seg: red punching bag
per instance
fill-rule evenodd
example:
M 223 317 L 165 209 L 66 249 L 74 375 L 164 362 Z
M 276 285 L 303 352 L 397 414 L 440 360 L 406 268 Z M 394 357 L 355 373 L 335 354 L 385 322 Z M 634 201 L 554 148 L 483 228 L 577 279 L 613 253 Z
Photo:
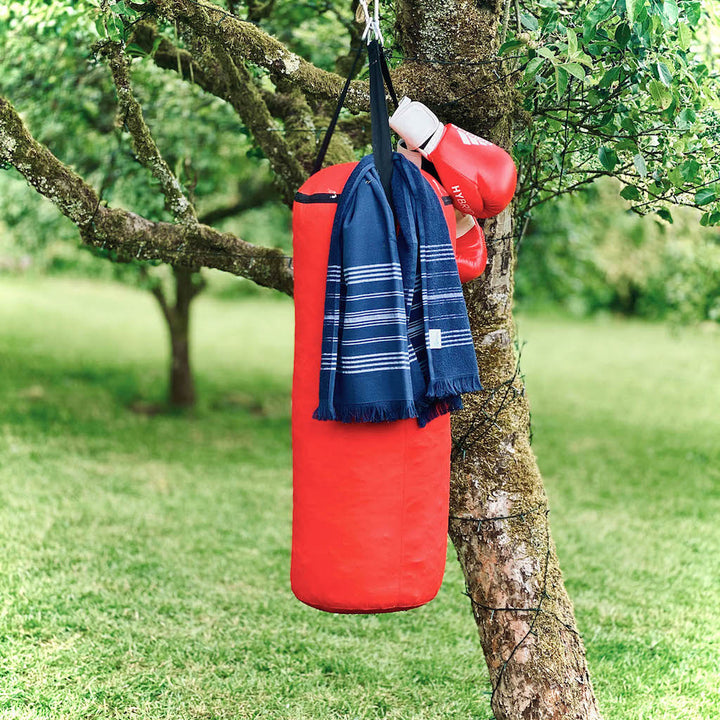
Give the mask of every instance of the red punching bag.
M 293 526 L 291 576 L 293 593 L 304 603 L 326 611 L 346 613 L 388 612 L 413 608 L 432 600 L 441 585 L 446 555 L 450 460 L 450 415 L 442 415 L 420 429 L 415 418 L 391 422 L 350 424 L 312 419 L 318 401 L 326 275 L 331 231 L 339 194 L 356 163 L 346 163 L 317 172 L 299 189 L 293 211 L 293 238 L 295 289 L 295 346 L 292 403 L 293 480 Z M 442 200 L 451 238 L 455 238 L 455 219 L 452 201 L 434 178 L 424 174 Z

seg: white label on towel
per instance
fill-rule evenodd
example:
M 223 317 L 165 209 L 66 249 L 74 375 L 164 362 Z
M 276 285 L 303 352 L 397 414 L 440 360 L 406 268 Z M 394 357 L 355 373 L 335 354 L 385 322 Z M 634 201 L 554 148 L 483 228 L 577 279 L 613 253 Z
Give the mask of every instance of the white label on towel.
M 429 349 L 438 349 L 442 347 L 442 338 L 440 329 L 429 329 Z

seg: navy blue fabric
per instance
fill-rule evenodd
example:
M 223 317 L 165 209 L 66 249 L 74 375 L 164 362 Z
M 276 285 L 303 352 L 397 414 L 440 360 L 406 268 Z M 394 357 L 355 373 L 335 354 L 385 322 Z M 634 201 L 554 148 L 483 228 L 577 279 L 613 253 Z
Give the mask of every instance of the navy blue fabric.
M 319 405 L 313 416 L 318 419 L 351 422 L 377 422 L 416 417 L 421 427 L 439 415 L 462 407 L 460 393 L 482 390 L 468 318 L 448 229 L 439 199 L 418 168 L 399 153 L 393 153 L 392 195 L 395 215 L 387 200 L 371 155 L 364 157 L 351 174 L 340 197 L 331 236 L 327 277 L 320 380 Z

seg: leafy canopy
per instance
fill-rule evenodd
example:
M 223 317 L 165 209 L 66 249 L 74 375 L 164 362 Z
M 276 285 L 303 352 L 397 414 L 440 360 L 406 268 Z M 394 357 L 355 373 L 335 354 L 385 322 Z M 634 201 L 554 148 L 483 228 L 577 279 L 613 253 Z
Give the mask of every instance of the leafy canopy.
M 508 32 L 499 54 L 525 52 L 519 84 L 528 123 L 519 134 L 514 148 L 522 170 L 519 194 L 521 213 L 528 213 L 537 205 L 592 182 L 597 176 L 612 175 L 623 181 L 622 197 L 631 201 L 637 213 L 656 212 L 668 222 L 673 222 L 669 206 L 680 204 L 703 208 L 702 225 L 720 224 L 720 186 L 716 156 L 720 137 L 718 76 L 712 72 L 713 34 L 718 28 L 717 13 L 697 0 L 601 0 L 569 4 L 552 0 L 538 0 L 518 17 L 517 30 Z

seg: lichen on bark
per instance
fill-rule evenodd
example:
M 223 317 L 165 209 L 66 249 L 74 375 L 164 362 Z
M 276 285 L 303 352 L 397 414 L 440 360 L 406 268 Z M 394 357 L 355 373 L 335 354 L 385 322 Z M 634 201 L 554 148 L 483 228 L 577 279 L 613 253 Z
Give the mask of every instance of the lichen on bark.
M 290 51 L 280 42 L 253 24 L 231 16 L 220 7 L 198 3 L 193 0 L 155 0 L 156 11 L 164 17 L 181 22 L 192 28 L 197 34 L 220 43 L 235 57 L 248 61 L 269 70 L 274 79 L 289 79 L 309 98 L 332 99 L 338 97 L 345 79 L 334 73 L 323 70 Z M 353 82 L 349 90 L 346 105 L 353 110 L 367 110 L 370 104 L 365 83 Z

